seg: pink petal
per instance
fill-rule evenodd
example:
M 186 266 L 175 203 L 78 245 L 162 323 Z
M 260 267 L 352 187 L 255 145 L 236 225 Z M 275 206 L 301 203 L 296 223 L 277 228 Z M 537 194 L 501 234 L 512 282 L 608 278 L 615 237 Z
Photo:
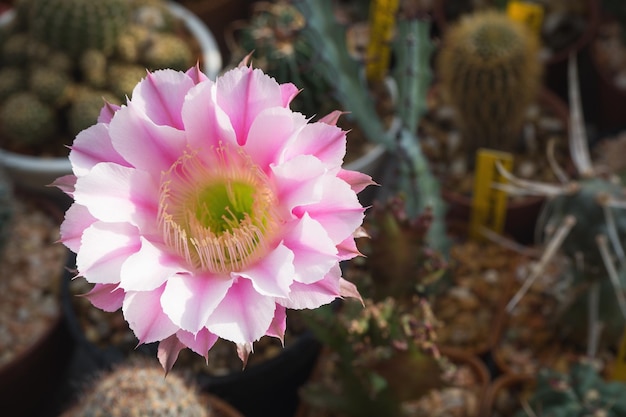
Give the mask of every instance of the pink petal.
M 216 106 L 213 96 L 215 89 L 213 81 L 207 81 L 197 85 L 189 91 L 187 98 L 183 106 L 182 113 L 186 131 L 188 144 L 191 149 L 208 149 L 219 146 L 221 142 L 228 144 L 236 144 L 236 138 L 235 132 L 228 116 L 223 110 Z
M 195 85 L 205 81 L 209 80 L 209 79 L 200 69 L 200 67 L 198 63 L 196 65 L 188 70 L 187 69 L 186 75 L 191 78 Z
M 328 124 L 334 126 L 336 126 L 339 120 L 342 115 L 346 114 L 347 113 L 339 110 L 335 110 L 330 113 L 319 119 L 319 122 Z
M 286 83 L 284 84 L 280 84 L 280 88 L 282 99 L 282 103 L 283 107 L 288 107 L 292 100 L 298 95 L 300 90 L 292 83 Z
M 184 272 L 178 259 L 168 253 L 165 248 L 157 246 L 143 237 L 140 237 L 141 245 L 140 249 L 128 257 L 121 268 L 120 283 L 120 287 L 127 291 L 150 291 L 159 287 L 171 277 L 180 272 Z
M 103 106 L 97 120 L 98 123 L 104 123 L 109 124 L 112 119 L 116 111 L 122 107 L 104 100 Z
M 179 330 L 176 334 L 179 340 L 185 345 L 193 351 L 203 357 L 208 361 L 208 352 L 218 339 L 218 337 L 210 332 L 205 328 L 203 328 L 196 334 L 182 330 Z
M 364 174 L 357 171 L 353 171 L 341 169 L 337 176 L 342 179 L 350 185 L 352 190 L 356 193 L 360 192 L 368 186 L 373 185 L 379 185 L 368 175 Z
M 321 224 L 328 233 L 330 238 L 337 244 L 341 243 L 355 231 L 362 224 L 364 217 L 364 209 L 360 204 L 356 195 L 345 181 L 335 177 L 327 175 L 320 182 L 319 186 L 323 194 L 319 201 L 305 206 L 299 207 L 294 211 L 294 215 L 301 217 L 305 211 L 315 220 Z
M 295 276 L 294 263 L 293 265 L 294 253 L 282 244 L 280 244 L 263 258 L 245 270 L 237 273 L 232 273 L 233 276 L 240 276 L 249 279 L 257 292 L 265 296 L 272 297 L 287 297 L 289 293 L 289 288 Z
M 224 110 L 229 117 L 236 133 L 236 138 L 239 145 L 245 145 L 251 124 L 261 111 L 270 107 L 284 107 L 286 99 L 280 86 L 275 80 L 258 69 L 253 69 L 244 66 L 230 70 L 216 79 L 216 98 L 218 106 Z
M 340 285 L 340 293 L 342 297 L 354 298 L 358 300 L 363 304 L 364 304 L 363 300 L 356 286 L 352 283 L 342 278 L 341 277 L 339 281 Z
M 83 232 L 96 221 L 87 208 L 79 204 L 73 203 L 66 212 L 64 220 L 60 227 L 61 241 L 64 245 L 77 254 L 81 245 L 81 241 Z
M 71 163 L 74 174 L 78 176 L 82 176 L 86 174 L 97 164 L 105 161 L 116 163 L 123 166 L 128 166 L 128 164 L 118 152 L 113 148 L 109 134 L 109 126 L 105 124 L 96 124 L 82 131 L 78 134 L 70 148 L 69 159 Z
M 354 237 L 350 236 L 344 240 L 344 241 L 337 245 L 339 259 L 343 261 L 351 259 L 357 256 L 362 256 L 362 255 L 357 246 Z
M 76 181 L 76 176 L 69 174 L 71 175 L 65 175 L 58 178 L 49 186 L 56 187 L 71 197 L 73 194 Z
M 168 280 L 162 298 L 163 309 L 173 322 L 182 329 L 195 334 L 204 327 L 209 317 L 223 300 L 233 282 L 227 277 L 208 274 L 202 275 L 180 275 L 172 277 Z
M 124 317 L 140 343 L 149 343 L 162 340 L 167 338 L 178 331 L 179 329 L 168 317 L 162 310 L 160 300 L 164 286 L 153 291 L 127 292 L 122 306 Z
M 242 344 L 237 344 L 237 353 L 243 364 L 243 365 L 244 370 L 246 366 L 248 361 L 249 356 L 253 351 L 253 347 L 252 343 L 240 343 Z
M 158 201 L 158 185 L 155 179 L 146 172 L 110 163 L 99 163 L 87 175 L 78 178 L 74 195 L 75 201 L 88 207 L 91 214 L 100 220 L 108 222 L 130 222 L 141 228 L 144 233 L 155 232 L 150 229 L 155 227 Z
M 95 284 L 93 288 L 86 294 L 84 296 L 89 299 L 94 306 L 107 312 L 114 312 L 121 308 L 124 300 L 125 292 L 115 284 Z
M 311 284 L 307 284 L 296 282 L 292 284 L 290 296 L 289 300 L 277 299 L 278 303 L 287 308 L 294 309 L 313 309 L 329 303 L 341 296 L 340 287 L 341 270 L 338 265 L 331 269 L 331 271 L 323 279 Z
M 159 361 L 166 373 L 170 371 L 175 363 L 181 350 L 186 346 L 179 341 L 175 334 L 167 338 L 163 340 L 159 343 L 157 356 Z
M 121 267 L 129 256 L 139 250 L 140 245 L 138 232 L 134 226 L 122 223 L 108 223 L 96 222 L 87 228 L 82 235 L 82 243 L 77 256 L 76 265 L 81 274 L 91 283 L 112 284 L 119 283 Z
M 170 167 L 182 154 L 187 144 L 184 132 L 168 125 L 160 125 L 147 117 L 133 100 L 128 106 L 118 111 L 112 121 L 109 130 L 113 147 L 134 167 L 159 175 Z
M 274 337 L 278 338 L 284 346 L 284 336 L 286 329 L 286 310 L 283 306 L 276 304 L 276 309 L 274 313 L 274 317 L 266 333 L 267 336 Z
M 323 191 L 320 182 L 321 178 L 325 171 L 323 164 L 316 158 L 309 155 L 300 155 L 282 164 L 272 167 L 276 185 L 277 191 L 281 206 L 290 212 L 296 207 L 304 205 L 310 205 L 319 202 L 322 197 Z
M 293 262 L 295 269 L 295 280 L 304 283 L 311 283 L 322 279 L 338 261 L 337 252 L 335 245 L 329 237 L 325 229 L 317 222 L 311 219 L 310 215 L 305 214 L 284 237 L 284 244 L 295 254 L 295 258 Z
M 261 112 L 251 125 L 246 144 L 245 149 L 248 154 L 253 156 L 255 163 L 267 173 L 270 165 L 281 161 L 286 146 L 295 133 L 306 125 L 306 119 L 300 114 L 294 113 L 287 109 L 277 107 Z
M 271 297 L 263 296 L 256 291 L 249 280 L 240 278 L 232 286 L 222 301 L 209 317 L 206 327 L 221 338 L 240 344 L 252 343 L 262 337 L 269 327 L 274 317 L 275 303 Z
M 303 154 L 312 155 L 319 159 L 328 167 L 340 167 L 346 152 L 346 135 L 344 131 L 334 126 L 322 123 L 308 124 L 300 131 L 296 139 L 290 142 L 290 146 L 286 149 L 284 159 L 287 160 L 297 155 Z
M 180 130 L 184 128 L 181 116 L 181 111 L 186 94 L 195 84 L 194 80 L 184 73 L 168 69 L 156 71 L 152 73 L 148 73 L 146 77 L 135 86 L 129 106 L 134 106 L 149 119 L 157 125 L 170 126 Z

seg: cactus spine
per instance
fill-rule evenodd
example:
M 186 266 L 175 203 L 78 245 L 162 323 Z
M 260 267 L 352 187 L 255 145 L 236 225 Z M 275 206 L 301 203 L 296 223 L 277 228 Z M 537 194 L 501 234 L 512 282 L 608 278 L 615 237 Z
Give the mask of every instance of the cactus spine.
M 85 395 L 77 406 L 68 413 L 66 417 L 131 417 L 135 416 L 150 417 L 211 417 L 208 406 L 198 394 L 196 389 L 181 377 L 175 374 L 164 375 L 163 370 L 157 365 L 139 364 L 126 364 L 115 369 L 98 380 Z
M 482 147 L 512 152 L 519 147 L 520 130 L 528 107 L 536 97 L 541 81 L 541 64 L 539 60 L 539 45 L 537 37 L 520 23 L 511 20 L 504 13 L 493 10 L 487 10 L 465 16 L 446 32 L 436 64 L 436 69 L 444 96 L 455 109 L 465 146 L 472 163 L 475 151 Z

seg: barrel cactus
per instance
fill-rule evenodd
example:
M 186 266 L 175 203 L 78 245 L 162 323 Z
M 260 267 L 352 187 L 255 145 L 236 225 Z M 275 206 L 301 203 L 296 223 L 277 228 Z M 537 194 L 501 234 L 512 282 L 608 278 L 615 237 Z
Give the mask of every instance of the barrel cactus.
M 465 16 L 445 33 L 436 65 L 436 71 L 444 96 L 455 109 L 464 144 L 469 157 L 473 158 L 476 150 L 482 147 L 513 152 L 519 145 L 520 132 L 527 109 L 536 97 L 541 81 L 541 63 L 539 59 L 539 40 L 526 26 L 509 18 L 506 14 L 493 10 L 486 10 Z
M 131 417 L 135 416 L 152 417 L 209 417 L 213 415 L 206 400 L 199 395 L 196 387 L 177 374 L 164 375 L 162 369 L 157 365 L 149 365 L 141 362 L 125 364 L 102 376 L 84 395 L 77 406 L 63 417 Z
M 40 100 L 34 93 L 26 92 L 20 92 L 12 95 L 1 104 L 0 111 L 0 133 L 10 140 L 13 145 L 18 148 L 31 146 L 43 143 L 53 136 L 57 130 L 58 125 L 53 108 Z
M 74 57 L 78 57 L 85 51 L 89 49 L 98 49 L 103 51 L 107 54 L 112 54 L 117 38 L 131 19 L 131 2 L 127 0 L 25 0 L 31 3 L 28 12 L 29 31 L 34 38 L 46 43 L 55 48 L 64 50 Z

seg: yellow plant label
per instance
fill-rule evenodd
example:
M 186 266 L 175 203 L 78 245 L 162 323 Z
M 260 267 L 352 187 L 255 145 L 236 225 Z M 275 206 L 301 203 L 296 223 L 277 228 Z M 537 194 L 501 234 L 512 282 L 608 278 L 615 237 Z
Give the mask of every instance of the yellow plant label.
M 366 76 L 369 81 L 380 81 L 387 73 L 390 61 L 391 53 L 391 48 L 390 44 L 393 36 L 396 15 L 399 5 L 399 0 L 372 0 L 370 4 L 369 18 L 370 32 L 369 42 L 367 47 Z
M 626 382 L 626 331 L 625 331 L 621 341 L 620 345 L 613 369 L 613 373 L 612 378 L 619 381 Z
M 482 239 L 481 229 L 486 228 L 497 233 L 502 233 L 506 216 L 507 194 L 504 190 L 494 188 L 494 183 L 506 184 L 506 179 L 501 175 L 497 168 L 496 164 L 498 161 L 507 172 L 512 170 L 513 162 L 513 158 L 512 154 L 504 152 L 486 149 L 480 149 L 477 153 L 473 195 L 470 219 L 470 237 L 477 239 Z
M 544 17 L 544 9 L 540 4 L 532 3 L 521 0 L 510 0 L 507 5 L 507 15 L 512 19 L 521 22 L 531 29 L 535 34 L 540 35 Z

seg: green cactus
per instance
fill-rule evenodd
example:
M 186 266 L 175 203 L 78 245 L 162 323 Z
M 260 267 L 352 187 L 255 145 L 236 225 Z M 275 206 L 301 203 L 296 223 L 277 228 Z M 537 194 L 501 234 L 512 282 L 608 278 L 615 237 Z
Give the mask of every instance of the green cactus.
M 306 22 L 299 10 L 287 1 L 269 2 L 261 1 L 255 3 L 249 22 L 235 22 L 228 33 L 233 35 L 227 37 L 230 41 L 231 65 L 235 66 L 251 52 L 254 65 L 273 77 L 280 83 L 292 82 L 302 90 L 291 104 L 291 108 L 308 116 L 324 115 L 337 108 L 332 98 L 333 88 L 315 66 L 316 52 L 307 37 L 301 35 Z
M 139 58 L 140 62 L 146 67 L 151 70 L 167 68 L 184 71 L 191 67 L 194 63 L 194 56 L 188 43 L 176 35 L 168 33 L 154 33 L 149 43 Z
M 108 86 L 110 91 L 120 100 L 125 100 L 126 96 L 130 97 L 134 88 L 139 81 L 147 75 L 146 68 L 140 65 L 132 64 L 120 64 L 116 63 L 110 65 L 108 69 Z
M 6 67 L 0 68 L 0 103 L 6 99 L 11 95 L 26 88 L 26 78 L 20 68 L 15 66 L 8 66 Z
M 580 417 L 595 416 L 616 417 L 626 415 L 626 384 L 619 382 L 606 382 L 591 363 L 581 361 L 572 365 L 568 375 L 549 369 L 541 369 L 537 375 L 536 386 L 528 404 L 529 409 L 517 412 L 516 417 L 529 417 L 533 416 L 552 417 Z
M 526 26 L 509 18 L 505 13 L 493 10 L 486 10 L 463 16 L 460 21 L 446 31 L 436 63 L 436 69 L 443 95 L 455 110 L 470 164 L 473 164 L 475 152 L 481 147 L 511 152 L 520 148 L 520 135 L 524 117 L 530 104 L 536 99 L 541 82 L 541 63 L 539 59 L 539 40 Z
M 15 147 L 20 148 L 43 143 L 53 136 L 57 132 L 58 126 L 54 111 L 52 107 L 42 102 L 34 93 L 26 92 L 19 92 L 11 96 L 3 102 L 0 108 L 0 131 Z
M 198 393 L 197 388 L 178 375 L 170 372 L 166 377 L 161 366 L 138 362 L 124 364 L 104 375 L 87 391 L 76 407 L 72 409 L 67 417 L 132 417 L 136 416 L 149 417 L 211 417 L 209 405 Z
M 63 50 L 73 57 L 78 57 L 85 51 L 89 49 L 99 49 L 108 55 L 112 54 L 118 37 L 130 20 L 132 2 L 125 0 L 29 0 L 28 21 L 30 34 L 36 39 L 46 43 L 52 47 Z
M 106 86 L 108 78 L 107 75 L 107 57 L 101 50 L 91 49 L 84 52 L 80 58 L 79 65 L 81 73 L 86 83 L 90 86 L 97 89 L 103 88 Z
M 60 107 L 66 104 L 70 99 L 72 92 L 72 86 L 70 77 L 65 73 L 47 68 L 36 67 L 31 70 L 29 77 L 29 89 L 36 94 L 41 101 L 54 107 Z

